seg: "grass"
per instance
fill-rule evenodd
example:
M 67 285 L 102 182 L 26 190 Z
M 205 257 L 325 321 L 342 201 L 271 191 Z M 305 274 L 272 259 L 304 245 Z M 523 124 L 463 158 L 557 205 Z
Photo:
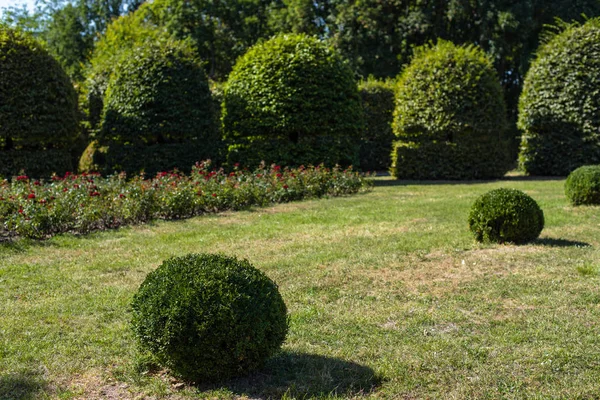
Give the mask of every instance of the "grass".
M 517 179 L 487 183 L 409 183 L 380 178 L 373 192 L 358 196 L 288 204 L 242 212 L 206 216 L 178 222 L 163 222 L 80 237 L 64 235 L 42 242 L 24 240 L 0 245 L 0 399 L 235 398 L 369 398 L 596 399 L 600 390 L 600 215 L 598 207 L 570 207 L 563 193 L 564 181 Z M 137 354 L 128 323 L 131 297 L 146 275 L 168 257 L 192 252 L 220 252 L 248 259 L 278 283 L 291 315 L 290 334 L 281 354 L 252 376 L 210 386 L 191 386 L 171 378 L 166 371 L 146 371 L 143 357 Z M 546 227 L 538 241 L 522 246 L 476 244 L 466 227 L 467 210 L 478 195 L 498 187 L 520 188 L 536 199 L 546 214 Z

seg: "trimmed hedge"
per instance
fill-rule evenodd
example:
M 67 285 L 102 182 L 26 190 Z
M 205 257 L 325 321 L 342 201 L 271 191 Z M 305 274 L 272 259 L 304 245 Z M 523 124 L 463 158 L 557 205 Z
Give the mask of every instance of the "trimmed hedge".
M 391 158 L 392 142 L 396 139 L 391 126 L 393 119 L 393 113 L 395 106 L 395 95 L 392 81 L 379 81 L 371 78 L 359 84 L 359 90 L 364 117 L 365 126 L 361 138 L 359 159 L 360 161 L 360 168 L 364 171 L 369 171 L 388 170 L 391 164 Z
M 217 162 L 221 151 L 221 142 L 215 122 L 214 107 L 206 76 L 193 49 L 187 42 L 167 41 L 146 42 L 132 49 L 129 57 L 123 56 L 115 66 L 107 88 L 101 128 L 98 134 L 98 144 L 91 147 L 106 148 L 100 154 L 89 147 L 83 155 L 93 159 L 80 161 L 81 166 L 98 164 L 101 171 L 108 173 L 118 171 L 153 173 L 174 168 L 188 168 L 197 161 L 211 158 Z
M 288 327 L 286 306 L 275 283 L 245 260 L 241 261 L 231 257 L 207 254 L 190 254 L 185 256 L 167 260 L 157 269 L 149 274 L 134 297 L 132 305 L 133 313 L 132 325 L 142 347 L 148 350 L 164 365 L 172 369 L 176 374 L 193 381 L 221 380 L 246 373 L 258 367 L 271 356 L 279 350 L 286 337 Z
M 394 176 L 400 179 L 475 179 L 502 177 L 509 168 L 509 158 L 506 135 L 507 128 L 506 111 L 501 88 L 490 58 L 477 46 L 457 46 L 450 42 L 439 40 L 436 46 L 425 46 L 417 49 L 413 60 L 400 77 L 397 89 L 393 129 L 399 140 L 393 151 L 394 160 L 391 171 Z
M 544 228 L 544 217 L 543 212 L 535 200 L 523 192 L 515 189 L 500 188 L 491 191 L 478 198 L 472 206 L 468 219 L 469 228 L 477 241 L 483 242 L 504 243 L 509 242 L 519 244 L 525 243 L 536 239 Z
M 573 24 L 541 46 L 534 61 L 525 78 L 524 87 L 520 100 L 518 126 L 523 131 L 521 152 L 519 158 L 521 169 L 532 175 L 543 175 L 564 176 L 582 165 L 600 163 L 600 73 L 600 17 L 588 21 L 583 25 Z
M 566 196 L 573 205 L 600 205 L 600 165 L 595 165 L 591 166 L 582 166 L 572 172 L 568 177 L 565 184 L 565 192 Z
M 43 47 L 29 36 L 5 27 L 0 27 L 0 128 L 0 174 L 7 176 L 16 175 L 22 168 L 28 173 L 39 177 L 48 176 L 55 172 L 62 172 L 64 168 L 71 169 L 71 156 L 67 154 L 79 136 L 79 117 L 77 107 L 77 95 L 70 80 L 57 61 L 51 57 Z M 54 151 L 41 153 L 50 148 Z
M 225 87 L 222 112 L 223 132 L 229 147 L 228 162 L 254 167 L 256 160 L 242 155 L 256 153 L 268 163 L 276 163 L 284 165 L 317 164 L 322 163 L 348 165 L 358 162 L 358 143 L 362 127 L 362 114 L 357 86 L 351 69 L 341 57 L 323 42 L 305 35 L 280 35 L 256 45 L 237 61 Z M 296 158 L 286 156 L 288 149 L 294 152 Z M 325 144 L 328 148 L 316 148 Z M 279 150 L 279 146 L 284 147 L 285 151 Z

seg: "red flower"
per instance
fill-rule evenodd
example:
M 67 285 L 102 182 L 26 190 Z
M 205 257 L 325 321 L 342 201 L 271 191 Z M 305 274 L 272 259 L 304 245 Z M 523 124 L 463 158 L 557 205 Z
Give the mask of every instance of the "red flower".
M 100 193 L 96 191 L 92 191 L 91 193 L 90 191 L 90 196 L 93 197 L 101 196 L 100 195 Z
M 278 173 L 276 174 L 277 178 L 281 178 L 283 175 L 280 173 Z
M 40 199 L 40 204 L 46 204 L 47 202 L 47 200 L 46 199 L 42 199 L 41 201 Z
M 279 171 L 281 170 L 281 166 L 277 165 L 276 165 L 273 167 L 274 171 Z
M 217 195 L 218 194 L 214 193 L 213 192 L 212 197 L 217 197 Z
M 29 179 L 28 176 L 24 175 L 19 175 L 21 176 L 17 176 L 16 180 L 19 181 L 25 181 Z
M 235 163 L 234 166 L 236 168 L 238 168 L 240 165 L 240 163 Z
M 67 192 L 68 190 L 69 189 L 65 187 L 64 189 L 63 187 L 63 192 Z
M 283 185 L 283 188 L 287 190 L 289 188 L 288 185 Z
M 79 184 L 75 184 L 72 186 L 76 189 L 78 189 L 80 187 Z
M 35 186 L 39 186 L 42 184 L 38 181 L 35 181 L 34 184 Z
M 121 193 L 120 195 L 119 193 L 119 198 L 125 198 L 126 196 L 125 195 Z
M 231 177 L 235 176 L 236 175 L 235 172 L 232 172 L 228 175 Z
M 18 211 L 19 214 L 23 214 L 23 212 L 24 212 L 22 208 L 21 207 Z
M 27 199 L 35 199 L 36 197 L 34 193 L 30 193 L 27 197 Z

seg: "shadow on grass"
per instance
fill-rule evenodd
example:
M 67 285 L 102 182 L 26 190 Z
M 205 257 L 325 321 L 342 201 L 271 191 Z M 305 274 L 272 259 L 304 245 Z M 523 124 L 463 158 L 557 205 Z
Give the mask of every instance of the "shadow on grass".
M 202 390 L 224 387 L 239 395 L 262 399 L 281 399 L 284 395 L 294 398 L 305 398 L 334 396 L 353 397 L 372 392 L 381 382 L 372 369 L 349 361 L 316 355 L 284 352 L 268 361 L 264 368 L 246 377 L 234 379 L 211 387 L 198 387 Z
M 566 179 L 563 177 L 551 177 L 529 176 L 506 176 L 500 179 L 478 180 L 412 180 L 374 179 L 374 187 L 389 187 L 415 185 L 430 186 L 441 185 L 471 185 L 488 183 L 503 182 L 532 181 L 530 182 L 543 181 L 560 181 Z
M 550 247 L 560 247 L 564 248 L 569 247 L 592 247 L 589 243 L 577 241 L 573 241 L 565 239 L 547 238 L 543 238 L 541 239 L 537 239 L 531 243 L 535 245 L 540 245 Z
M 5 400 L 25 400 L 38 398 L 38 395 L 46 388 L 46 384 L 43 378 L 38 374 L 30 372 L 31 373 L 25 373 L 0 375 L 0 399 Z

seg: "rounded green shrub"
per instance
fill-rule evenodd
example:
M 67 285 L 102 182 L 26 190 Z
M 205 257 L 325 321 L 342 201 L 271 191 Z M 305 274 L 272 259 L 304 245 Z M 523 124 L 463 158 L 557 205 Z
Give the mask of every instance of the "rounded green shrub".
M 393 113 L 395 106 L 395 95 L 392 81 L 381 81 L 371 78 L 359 83 L 359 90 L 364 117 L 364 129 L 361 136 L 360 149 L 360 168 L 364 171 L 369 171 L 388 170 L 391 164 L 391 155 L 392 144 L 395 138 L 392 128 Z
M 532 175 L 565 176 L 580 166 L 600 163 L 600 82 L 600 18 L 590 20 L 583 25 L 570 25 L 538 49 L 536 58 L 533 62 L 525 78 L 523 91 L 520 98 L 518 127 L 523 131 L 521 151 L 519 158 L 521 169 Z
M 591 166 L 583 166 L 578 168 L 569 174 L 565 184 L 565 192 L 566 196 L 573 205 L 600 205 L 600 165 L 595 165 Z
M 476 179 L 502 177 L 509 168 L 508 150 L 506 134 L 507 130 L 506 110 L 500 85 L 491 61 L 483 51 L 475 46 L 457 46 L 450 42 L 440 40 L 437 45 L 418 48 L 412 61 L 399 78 L 396 94 L 393 129 L 398 139 L 392 153 L 393 163 L 391 171 L 395 177 L 405 179 Z
M 543 212 L 535 200 L 521 191 L 514 189 L 499 188 L 491 191 L 478 198 L 472 206 L 468 219 L 469 227 L 477 241 L 484 242 L 504 243 L 509 242 L 519 244 L 531 241 L 538 237 L 544 226 L 544 217 Z
M 72 166 L 69 152 L 79 134 L 79 119 L 77 107 L 77 95 L 71 82 L 57 61 L 51 57 L 41 45 L 27 35 L 5 27 L 0 27 L 0 128 L 0 169 L 5 175 L 16 174 L 22 169 L 29 173 L 39 176 L 49 175 L 53 172 L 61 173 Z M 43 166 L 29 161 L 25 154 L 39 160 L 44 159 Z M 63 159 L 67 155 L 67 166 Z
M 304 164 L 337 164 L 346 165 L 358 163 L 358 143 L 362 127 L 362 114 L 358 89 L 352 71 L 346 62 L 325 43 L 315 38 L 304 35 L 280 35 L 256 45 L 237 61 L 225 87 L 222 111 L 223 132 L 229 147 L 228 162 L 254 167 L 262 161 L 290 166 Z
M 132 303 L 133 313 L 132 325 L 142 347 L 150 352 L 164 365 L 180 376 L 196 382 L 223 379 L 245 373 L 259 366 L 268 358 L 278 351 L 285 339 L 288 328 L 286 307 L 275 283 L 247 261 L 241 261 L 231 257 L 207 254 L 192 254 L 167 260 L 157 269 L 149 274 L 135 295 Z
M 108 147 L 108 155 L 105 159 L 104 172 L 120 171 L 135 172 L 142 170 L 151 173 L 172 168 L 188 169 L 197 161 L 218 158 L 221 142 L 215 125 L 214 108 L 206 76 L 190 43 L 170 40 L 161 40 L 154 42 L 145 42 L 122 56 L 114 67 L 106 91 L 100 131 L 97 136 L 100 147 Z

